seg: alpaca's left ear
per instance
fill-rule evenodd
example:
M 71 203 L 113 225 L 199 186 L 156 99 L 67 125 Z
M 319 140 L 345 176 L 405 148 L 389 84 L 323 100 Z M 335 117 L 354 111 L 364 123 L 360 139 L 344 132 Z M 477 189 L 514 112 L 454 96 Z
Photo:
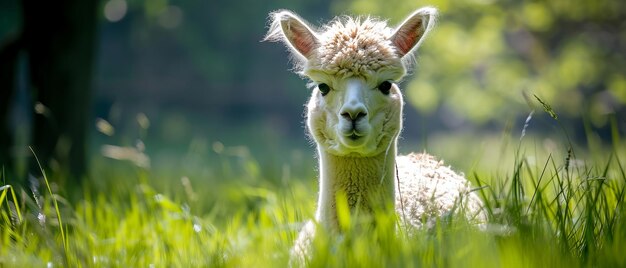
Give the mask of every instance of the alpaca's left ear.
M 437 13 L 437 9 L 430 7 L 426 7 L 415 11 L 409 16 L 399 25 L 390 39 L 395 47 L 400 57 L 402 57 L 410 53 L 413 49 L 417 48 L 423 39 L 423 38 L 432 27 L 434 23 Z

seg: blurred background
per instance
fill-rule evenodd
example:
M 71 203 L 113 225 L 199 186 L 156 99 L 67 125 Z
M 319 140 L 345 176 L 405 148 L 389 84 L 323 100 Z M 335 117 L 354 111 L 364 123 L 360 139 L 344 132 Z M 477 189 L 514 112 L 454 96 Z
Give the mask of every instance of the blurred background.
M 112 172 L 108 165 L 119 161 L 147 170 L 162 178 L 188 176 L 195 180 L 231 178 L 235 172 L 245 177 L 261 176 L 280 180 L 293 175 L 312 181 L 315 176 L 314 144 L 304 136 L 304 105 L 310 93 L 305 81 L 292 72 L 286 49 L 281 44 L 261 42 L 267 28 L 268 12 L 288 8 L 318 26 L 341 14 L 367 14 L 387 18 L 393 26 L 418 7 L 432 5 L 441 11 L 437 26 L 418 51 L 416 66 L 402 84 L 406 102 L 405 128 L 400 145 L 402 152 L 426 150 L 441 157 L 461 171 L 496 168 L 508 136 L 518 140 L 526 119 L 536 109 L 525 134 L 537 138 L 533 146 L 542 150 L 562 150 L 568 138 L 574 143 L 602 147 L 611 145 L 613 136 L 626 134 L 626 3 L 619 0 L 558 0 L 542 1 L 448 0 L 414 1 L 391 0 L 255 1 L 102 0 L 85 3 L 79 0 L 52 1 L 45 3 L 29 0 L 2 0 L 0 4 L 0 132 L 2 165 L 20 179 L 33 170 L 29 144 L 41 158 L 45 168 L 69 175 L 67 180 L 80 181 L 83 176 L 94 181 Z M 559 117 L 557 122 L 544 112 L 536 97 L 549 104 Z M 248 161 L 239 163 L 240 158 L 255 159 L 254 166 Z M 569 137 L 563 139 L 563 128 Z

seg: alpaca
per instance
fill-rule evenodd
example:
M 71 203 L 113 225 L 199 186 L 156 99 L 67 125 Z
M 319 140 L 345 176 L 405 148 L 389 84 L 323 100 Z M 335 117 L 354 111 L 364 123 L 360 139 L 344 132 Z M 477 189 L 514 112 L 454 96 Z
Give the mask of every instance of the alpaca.
M 482 217 L 482 202 L 471 190 L 467 180 L 427 153 L 397 156 L 397 140 L 402 128 L 403 97 L 397 83 L 405 76 L 412 60 L 411 56 L 433 26 L 437 9 L 427 7 L 416 10 L 396 28 L 387 27 L 386 22 L 371 18 L 358 18 L 344 17 L 336 19 L 319 29 L 315 29 L 291 11 L 282 10 L 270 14 L 271 26 L 264 40 L 282 42 L 288 46 L 294 58 L 296 72 L 311 80 L 312 94 L 307 106 L 306 124 L 309 134 L 316 143 L 319 162 L 319 193 L 315 221 L 323 228 L 333 231 L 339 231 L 336 204 L 338 192 L 344 195 L 351 210 L 367 214 L 379 209 L 394 208 L 408 225 L 417 227 L 432 226 L 437 218 L 449 214 L 461 206 L 471 217 Z M 300 233 L 293 250 L 296 255 L 306 256 L 316 227 L 310 220 Z

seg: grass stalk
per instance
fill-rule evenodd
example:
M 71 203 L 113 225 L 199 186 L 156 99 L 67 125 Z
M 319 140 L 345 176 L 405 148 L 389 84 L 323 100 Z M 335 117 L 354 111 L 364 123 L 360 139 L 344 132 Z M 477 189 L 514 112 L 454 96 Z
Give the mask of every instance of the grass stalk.
M 65 227 L 62 221 L 62 217 L 60 211 L 56 196 L 52 191 L 49 182 L 48 178 L 37 156 L 32 147 L 29 147 L 35 159 L 39 169 L 42 175 L 47 189 L 54 206 L 60 233 L 62 239 L 62 243 L 65 255 L 65 260 L 68 261 L 68 245 L 69 245 L 66 233 Z

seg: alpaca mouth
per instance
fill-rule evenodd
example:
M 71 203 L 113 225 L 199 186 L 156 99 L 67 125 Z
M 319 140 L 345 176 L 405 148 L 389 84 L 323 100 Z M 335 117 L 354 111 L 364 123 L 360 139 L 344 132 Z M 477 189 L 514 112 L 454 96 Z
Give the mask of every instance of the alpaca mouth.
M 364 139 L 365 135 L 363 133 L 359 133 L 355 130 L 353 130 L 349 132 L 344 134 L 344 138 L 352 145 L 356 145 L 361 143 Z
M 359 139 L 365 136 L 363 133 L 359 133 L 356 128 L 353 128 L 348 131 L 345 131 L 343 134 L 343 136 L 349 139 L 354 141 Z

